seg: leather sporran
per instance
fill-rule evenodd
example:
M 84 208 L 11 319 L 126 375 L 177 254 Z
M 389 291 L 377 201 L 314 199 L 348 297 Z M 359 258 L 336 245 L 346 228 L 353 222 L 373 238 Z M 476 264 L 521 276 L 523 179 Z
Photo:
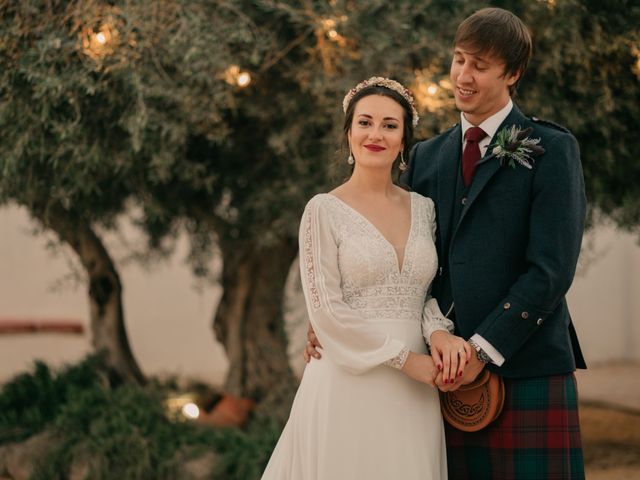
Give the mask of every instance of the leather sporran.
M 468 432 L 478 431 L 486 427 L 500 415 L 504 404 L 505 392 L 503 379 L 485 368 L 482 373 L 470 384 L 461 386 L 458 390 L 450 392 L 440 392 L 442 415 L 449 424 L 457 429 Z

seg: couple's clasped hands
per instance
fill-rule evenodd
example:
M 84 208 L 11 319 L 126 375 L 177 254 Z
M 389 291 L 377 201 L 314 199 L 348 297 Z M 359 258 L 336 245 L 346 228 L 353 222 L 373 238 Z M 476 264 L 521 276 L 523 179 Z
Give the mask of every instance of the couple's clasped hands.
M 464 385 L 473 381 L 482 370 L 485 365 L 475 355 L 472 348 L 467 341 L 444 330 L 437 330 L 431 334 L 430 341 L 431 355 L 419 354 L 410 351 L 402 370 L 406 375 L 416 380 L 434 387 L 438 387 L 441 391 L 453 391 Z M 321 355 L 316 348 L 322 348 L 311 326 L 308 327 L 306 348 L 303 354 L 305 361 L 309 362 L 312 357 L 319 359 Z
M 430 344 L 431 356 L 425 356 L 431 359 L 436 369 L 436 374 L 432 384 L 444 392 L 457 390 L 461 386 L 472 382 L 483 369 L 484 364 L 478 360 L 473 349 L 469 343 L 462 338 L 454 335 L 445 330 L 435 330 L 430 337 Z

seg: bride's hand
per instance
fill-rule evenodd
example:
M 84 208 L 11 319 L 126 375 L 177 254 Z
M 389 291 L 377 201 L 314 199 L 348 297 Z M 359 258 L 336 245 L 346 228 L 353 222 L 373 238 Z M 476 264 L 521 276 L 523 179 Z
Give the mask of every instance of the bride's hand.
M 413 379 L 431 386 L 435 388 L 435 378 L 438 373 L 432 358 L 428 355 L 418 354 L 410 352 L 401 371 Z
M 457 377 L 461 377 L 465 367 L 471 358 L 472 353 L 470 345 L 462 338 L 454 335 L 444 330 L 437 330 L 431 334 L 430 340 L 431 354 L 438 369 L 442 371 L 442 379 L 445 384 L 453 383 Z

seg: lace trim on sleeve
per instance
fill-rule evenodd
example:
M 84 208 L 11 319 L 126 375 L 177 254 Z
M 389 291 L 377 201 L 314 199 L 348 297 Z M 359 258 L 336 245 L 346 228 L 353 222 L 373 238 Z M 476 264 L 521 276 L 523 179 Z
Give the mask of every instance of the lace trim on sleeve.
M 404 347 L 399 353 L 398 355 L 391 359 L 386 361 L 385 364 L 391 367 L 399 370 L 402 369 L 409 355 L 410 351 L 408 348 Z
M 453 322 L 445 317 L 432 317 L 430 322 L 426 325 L 423 325 L 423 335 L 427 345 L 431 346 L 430 338 L 433 333 L 441 330 L 453 334 L 454 330 Z
M 304 241 L 304 262 L 310 298 L 314 310 L 318 310 L 320 307 L 320 300 L 315 277 L 315 267 L 312 244 L 312 218 L 311 209 L 308 209 L 305 216 Z
M 454 333 L 454 323 L 443 315 L 436 300 L 437 299 L 427 297 L 429 298 L 425 303 L 422 321 L 422 330 L 424 339 L 429 347 L 431 344 L 430 339 L 432 332 L 439 330 L 444 330 L 450 333 Z

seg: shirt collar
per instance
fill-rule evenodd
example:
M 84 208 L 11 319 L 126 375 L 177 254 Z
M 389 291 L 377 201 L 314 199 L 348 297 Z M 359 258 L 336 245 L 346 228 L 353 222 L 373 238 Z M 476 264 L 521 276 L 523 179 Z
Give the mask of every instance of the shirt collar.
M 491 139 L 495 134 L 498 128 L 510 113 L 513 107 L 513 103 L 510 97 L 508 103 L 500 110 L 485 120 L 479 126 L 487 135 L 486 139 Z M 462 137 L 464 143 L 464 136 L 467 130 L 468 129 L 474 126 L 465 118 L 463 111 L 459 114 L 461 119 Z

